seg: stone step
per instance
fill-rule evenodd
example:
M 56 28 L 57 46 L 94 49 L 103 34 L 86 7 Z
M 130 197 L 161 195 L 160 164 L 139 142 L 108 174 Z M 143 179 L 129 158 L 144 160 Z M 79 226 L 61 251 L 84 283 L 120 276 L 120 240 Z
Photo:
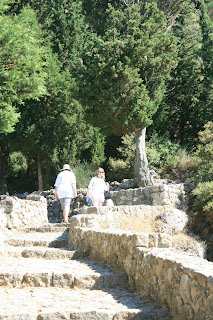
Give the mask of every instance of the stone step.
M 44 288 L 26 287 L 21 289 L 9 288 L 0 288 L 0 320 L 11 320 L 66 320 L 70 319 L 75 320 L 170 320 L 172 319 L 168 310 L 148 301 L 139 298 L 133 294 L 126 290 L 117 289 L 105 290 L 75 290 L 56 288 Z
M 89 251 L 77 251 L 69 250 L 65 248 L 57 248 L 37 247 L 11 247 L 11 246 L 7 248 L 7 255 L 16 258 L 22 258 L 20 257 L 28 258 L 39 258 L 52 260 L 63 259 L 78 259 L 87 257 L 89 255 Z
M 26 227 L 23 231 L 28 233 L 31 232 L 39 232 L 43 233 L 50 232 L 64 232 L 69 230 L 69 223 L 49 223 L 43 226 L 37 227 Z
M 27 233 L 23 232 L 9 238 L 5 241 L 8 245 L 13 246 L 31 247 L 34 246 L 49 247 L 62 248 L 66 248 L 68 243 L 68 232 L 66 231 L 64 232 L 48 232 L 44 233 L 36 232 Z
M 108 265 L 90 260 L 70 260 L 66 259 L 60 260 L 50 260 L 31 258 L 26 259 L 24 258 L 17 259 L 17 258 L 9 257 L 2 259 L 0 267 L 0 286 L 4 286 L 20 288 L 23 286 L 44 287 L 75 288 L 98 289 L 122 287 L 127 288 L 127 278 L 126 274 L 120 272 L 116 272 Z

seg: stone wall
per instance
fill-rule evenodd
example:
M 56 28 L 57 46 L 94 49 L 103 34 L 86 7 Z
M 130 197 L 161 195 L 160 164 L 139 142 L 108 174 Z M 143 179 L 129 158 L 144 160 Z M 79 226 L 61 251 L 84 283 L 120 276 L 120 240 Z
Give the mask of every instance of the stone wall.
M 153 205 L 172 205 L 184 211 L 187 207 L 187 200 L 185 186 L 182 182 L 181 184 L 167 184 L 155 185 L 148 187 L 122 190 L 118 191 L 109 191 L 106 196 L 106 198 L 111 198 L 116 206 L 121 205 L 136 205 L 140 204 Z
M 88 250 L 92 258 L 111 264 L 116 269 L 126 272 L 128 276 L 130 285 L 143 296 L 168 307 L 171 311 L 174 320 L 213 320 L 213 263 L 207 261 L 207 260 L 181 253 L 173 249 L 165 248 L 167 245 L 165 238 L 157 234 L 139 234 L 121 231 L 103 230 L 97 230 L 97 217 L 94 221 L 91 215 L 84 215 L 71 218 L 71 222 L 69 236 L 69 247 L 73 249 L 84 250 Z M 90 225 L 90 228 L 82 227 Z
M 10 229 L 17 229 L 24 226 L 30 227 L 33 226 L 40 226 L 48 222 L 47 213 L 47 202 L 45 198 L 41 196 L 31 195 L 27 196 L 26 200 L 22 200 L 16 197 L 13 197 L 4 195 L 0 197 L 0 228 L 3 229 L 5 228 Z
M 159 205 L 155 206 L 145 205 L 140 205 L 128 206 L 122 205 L 124 206 L 115 206 L 107 207 L 109 206 L 95 207 L 88 207 L 84 206 L 81 210 L 82 215 L 93 214 L 101 214 L 96 218 L 102 221 L 102 225 L 105 221 L 109 225 L 111 225 L 119 229 L 120 227 L 119 221 L 123 221 L 126 216 L 129 222 L 136 220 L 138 224 L 146 222 L 155 224 L 156 232 L 166 232 L 170 234 L 173 234 L 181 232 L 186 228 L 188 220 L 188 216 L 185 212 L 168 205 L 161 206 Z M 102 217 L 99 216 L 102 215 Z

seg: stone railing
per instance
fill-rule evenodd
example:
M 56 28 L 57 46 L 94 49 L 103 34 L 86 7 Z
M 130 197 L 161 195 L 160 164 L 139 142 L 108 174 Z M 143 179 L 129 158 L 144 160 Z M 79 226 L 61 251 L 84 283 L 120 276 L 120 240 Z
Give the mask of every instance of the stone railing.
M 13 197 L 4 195 L 0 197 L 0 228 L 3 229 L 5 228 L 10 229 L 16 229 L 20 227 L 26 226 L 30 227 L 33 226 L 40 226 L 48 222 L 47 211 L 47 202 L 45 198 L 41 196 L 33 195 L 28 195 L 26 200 L 22 200 L 16 197 Z
M 188 255 L 167 247 L 169 242 L 164 236 L 157 234 L 146 234 L 107 230 L 97 230 L 99 222 L 97 217 L 93 219 L 93 214 L 71 217 L 71 222 L 69 236 L 69 245 L 70 249 L 89 250 L 91 258 L 108 263 L 118 270 L 126 272 L 129 279 L 129 285 L 142 295 L 169 308 L 174 320 L 213 320 L 213 264 L 204 259 Z
M 178 209 L 185 210 L 187 207 L 187 199 L 185 191 L 185 187 L 183 183 L 179 184 L 164 184 L 141 188 L 130 189 L 115 191 L 110 191 L 106 194 L 106 198 L 110 198 L 116 206 L 121 205 L 136 205 L 140 204 L 153 205 L 171 205 L 177 207 Z

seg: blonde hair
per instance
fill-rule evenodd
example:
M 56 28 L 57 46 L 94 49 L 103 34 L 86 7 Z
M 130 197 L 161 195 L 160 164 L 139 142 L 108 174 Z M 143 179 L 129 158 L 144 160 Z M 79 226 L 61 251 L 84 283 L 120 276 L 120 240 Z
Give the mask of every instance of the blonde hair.
M 104 169 L 100 167 L 97 171 L 97 177 L 100 171 L 104 172 L 103 173 L 101 177 L 101 179 L 105 180 L 105 173 Z

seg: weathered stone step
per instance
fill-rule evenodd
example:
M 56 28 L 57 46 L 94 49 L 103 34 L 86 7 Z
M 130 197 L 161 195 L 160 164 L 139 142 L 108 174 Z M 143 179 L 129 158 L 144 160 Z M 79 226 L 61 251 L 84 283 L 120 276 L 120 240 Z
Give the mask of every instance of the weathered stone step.
M 50 260 L 31 258 L 26 259 L 24 258 L 17 259 L 13 258 L 5 258 L 0 266 L 0 286 L 4 286 L 20 288 L 24 285 L 36 287 L 47 287 L 51 286 L 53 287 L 72 288 L 76 287 L 89 289 L 98 289 L 122 287 L 127 287 L 127 277 L 124 273 L 116 272 L 107 265 L 91 260 L 70 260 L 66 259 L 62 260 Z
M 0 320 L 11 320 L 66 320 L 70 319 L 77 320 L 171 320 L 168 310 L 146 300 L 140 299 L 133 294 L 126 290 L 114 289 L 101 291 L 99 290 L 75 290 L 56 288 L 26 288 L 21 289 L 9 288 L 0 288 Z
M 22 231 L 29 232 L 39 232 L 43 233 L 48 232 L 64 232 L 69 230 L 69 223 L 48 223 L 43 226 L 37 227 L 27 227 Z
M 86 251 L 75 251 L 69 250 L 65 248 L 57 248 L 37 247 L 13 247 L 9 246 L 7 250 L 7 255 L 16 258 L 22 258 L 20 257 L 29 258 L 39 258 L 52 260 L 61 259 L 78 259 L 87 257 L 90 253 Z
M 23 232 L 18 234 L 20 235 L 14 236 L 6 240 L 6 243 L 11 246 L 17 246 L 28 247 L 37 246 L 46 247 L 65 248 L 67 247 L 68 237 L 68 232 L 62 232 L 64 233 L 58 232 L 53 232 L 41 233 L 37 232 L 31 233 L 25 233 Z

